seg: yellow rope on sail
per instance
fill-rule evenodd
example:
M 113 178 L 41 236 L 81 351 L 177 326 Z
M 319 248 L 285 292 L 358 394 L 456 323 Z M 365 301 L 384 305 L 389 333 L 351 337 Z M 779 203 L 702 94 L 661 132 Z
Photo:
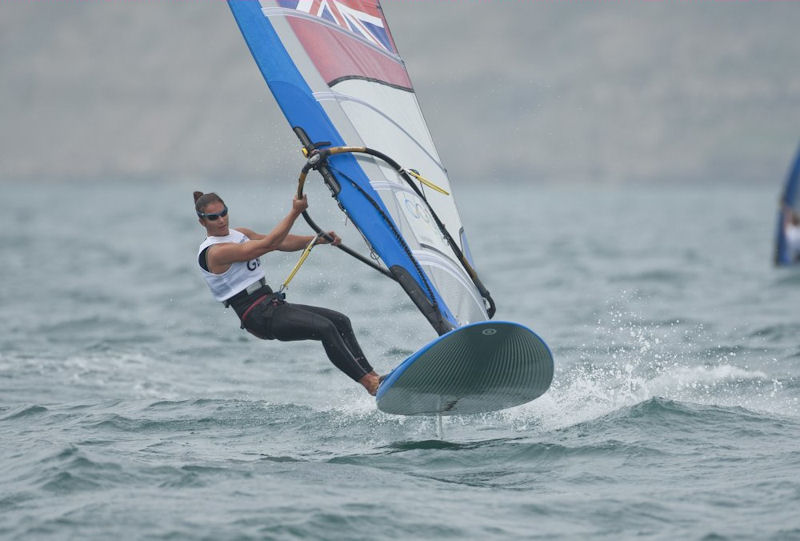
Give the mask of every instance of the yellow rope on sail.
M 310 241 L 302 253 L 298 261 L 286 279 L 280 287 L 279 292 L 283 292 L 286 288 L 287 290 L 289 284 L 299 270 L 302 265 L 309 255 L 311 251 L 316 244 L 319 238 L 323 236 L 322 234 L 318 234 Z
M 450 195 L 449 192 L 438 186 L 429 180 L 421 176 L 416 170 L 410 169 L 405 169 L 405 172 L 423 184 L 436 191 L 445 195 Z

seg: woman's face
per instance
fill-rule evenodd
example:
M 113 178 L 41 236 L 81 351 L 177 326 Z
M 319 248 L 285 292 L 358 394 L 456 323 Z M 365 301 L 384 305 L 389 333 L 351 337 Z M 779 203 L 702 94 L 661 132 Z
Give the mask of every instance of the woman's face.
M 199 216 L 200 223 L 207 229 L 210 234 L 221 233 L 226 233 L 228 228 L 228 209 L 222 202 L 213 202 L 208 204 L 201 210 L 202 216 Z

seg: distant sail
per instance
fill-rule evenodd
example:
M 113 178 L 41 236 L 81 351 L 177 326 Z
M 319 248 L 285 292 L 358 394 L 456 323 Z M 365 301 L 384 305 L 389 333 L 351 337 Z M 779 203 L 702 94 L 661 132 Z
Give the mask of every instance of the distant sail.
M 774 261 L 776 265 L 789 265 L 799 263 L 796 255 L 792 254 L 786 238 L 784 222 L 785 218 L 785 212 L 792 211 L 800 216 L 800 149 L 799 149 L 787 176 L 781 197 L 777 223 Z
M 428 183 L 418 181 L 413 172 L 406 172 L 416 181 L 403 180 L 391 164 L 372 155 L 345 153 L 328 156 L 329 184 L 341 206 L 394 278 L 399 282 L 439 334 L 464 325 L 489 319 L 494 311 L 493 301 L 476 275 L 449 180 L 422 115 L 413 87 L 377 0 L 227 0 L 255 60 L 287 120 L 304 145 L 323 143 L 321 147 L 357 146 L 378 150 L 404 168 L 415 169 Z

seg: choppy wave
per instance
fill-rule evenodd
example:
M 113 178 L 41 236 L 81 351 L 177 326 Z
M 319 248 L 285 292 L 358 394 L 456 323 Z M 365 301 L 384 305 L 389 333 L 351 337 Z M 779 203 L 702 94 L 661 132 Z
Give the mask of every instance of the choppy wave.
M 260 342 L 238 329 L 236 317 L 211 300 L 191 265 L 199 232 L 175 213 L 190 189 L 156 185 L 124 191 L 125 197 L 54 227 L 50 212 L 28 203 L 22 243 L 16 242 L 0 309 L 5 321 L 0 340 L 0 537 L 15 539 L 349 539 L 418 538 L 489 539 L 705 539 L 797 539 L 800 396 L 797 273 L 776 271 L 754 250 L 775 224 L 762 224 L 751 193 L 714 194 L 719 204 L 704 206 L 701 233 L 688 221 L 668 225 L 669 236 L 656 231 L 663 198 L 604 192 L 586 194 L 551 191 L 519 194 L 525 211 L 507 213 L 501 222 L 484 208 L 503 208 L 508 200 L 492 190 L 464 191 L 474 221 L 471 247 L 504 317 L 528 324 L 546 339 L 556 358 L 553 388 L 534 402 L 501 412 L 443 419 L 394 416 L 376 411 L 374 400 L 326 361 L 320 344 Z M 294 300 L 341 308 L 349 314 L 374 366 L 388 371 L 434 334 L 395 288 L 323 251 L 308 260 L 291 293 Z M 91 188 L 53 187 L 48 197 L 76 209 L 92 198 Z M 609 209 L 624 209 L 634 231 L 611 219 L 585 224 Z M 264 261 L 271 277 L 282 275 L 282 259 Z M 239 213 L 248 206 L 232 189 L 229 205 Z M 58 281 L 45 261 L 64 262 Z M 722 225 L 736 213 L 735 239 Z M 263 224 L 264 216 L 255 212 L 245 218 Z M 18 188 L 13 196 L 25 201 L 27 189 Z M 85 244 L 86 261 L 74 255 Z

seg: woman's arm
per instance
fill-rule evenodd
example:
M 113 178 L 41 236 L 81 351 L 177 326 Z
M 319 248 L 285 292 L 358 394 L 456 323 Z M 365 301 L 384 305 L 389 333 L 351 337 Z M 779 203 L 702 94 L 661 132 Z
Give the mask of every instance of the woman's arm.
M 293 235 L 291 234 L 286 237 L 278 248 L 278 250 L 287 252 L 303 250 L 315 236 L 301 235 Z M 326 234 L 334 240 L 332 242 L 323 237 L 317 238 L 316 244 L 330 244 L 337 245 L 341 243 L 341 240 L 335 232 L 330 231 Z
M 207 263 L 210 271 L 214 273 L 221 273 L 226 271 L 232 263 L 253 260 L 271 251 L 279 249 L 285 240 L 297 218 L 308 206 L 305 194 L 302 199 L 294 198 L 292 209 L 278 224 L 271 232 L 265 235 L 261 235 L 244 228 L 238 229 L 250 238 L 249 233 L 253 233 L 254 238 L 246 242 L 238 244 L 234 243 L 225 243 L 212 245 L 206 253 Z

